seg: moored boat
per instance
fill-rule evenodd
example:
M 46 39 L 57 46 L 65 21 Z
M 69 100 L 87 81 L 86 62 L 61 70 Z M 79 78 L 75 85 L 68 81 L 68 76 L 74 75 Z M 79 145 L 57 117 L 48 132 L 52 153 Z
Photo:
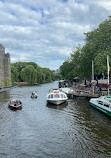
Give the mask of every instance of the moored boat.
M 92 106 L 104 113 L 108 115 L 109 116 L 111 116 L 111 96 L 102 96 L 98 98 L 91 98 L 90 101 L 89 101 Z
M 8 105 L 9 108 L 13 110 L 18 110 L 22 109 L 22 102 L 18 100 L 14 99 L 15 100 L 11 100 Z
M 61 104 L 67 101 L 68 98 L 66 94 L 60 90 L 58 89 L 53 89 L 49 90 L 49 92 L 47 96 L 47 102 L 57 105 Z
M 75 90 L 75 92 L 74 90 L 72 94 L 77 97 L 81 97 L 90 98 L 95 98 L 99 97 L 99 93 L 95 93 L 90 91 L 82 90 Z

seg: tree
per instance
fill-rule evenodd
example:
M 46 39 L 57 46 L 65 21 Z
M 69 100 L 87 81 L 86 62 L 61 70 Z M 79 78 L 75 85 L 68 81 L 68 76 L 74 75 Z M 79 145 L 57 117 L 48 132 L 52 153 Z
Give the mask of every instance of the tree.
M 39 65 L 36 69 L 37 73 L 36 72 L 37 76 L 37 83 L 43 83 L 44 80 L 42 68 L 39 67 Z
M 17 62 L 12 64 L 11 63 L 12 71 L 12 75 L 11 73 L 13 81 L 13 82 L 16 81 L 20 82 L 23 81 L 24 81 L 32 85 L 35 83 L 42 83 L 49 82 L 55 79 L 54 76 L 53 72 L 49 69 L 45 68 L 42 68 L 35 63 L 33 62 Z
M 81 50 L 80 46 L 76 48 L 76 51 L 72 50 L 71 57 L 71 58 L 64 62 L 62 66 L 60 67 L 61 75 L 66 79 L 72 80 L 74 77 L 78 77 L 81 78 L 82 72 L 81 74 L 82 71 L 80 66 L 81 60 Z
M 21 76 L 25 82 L 30 83 L 28 84 L 33 85 L 36 81 L 36 71 L 32 65 L 30 65 L 26 66 L 26 67 L 22 69 L 21 74 Z
M 60 70 L 61 74 L 62 75 L 64 79 L 68 79 L 68 74 L 71 70 L 70 60 L 69 62 L 68 60 L 64 62 L 62 66 L 60 66 Z
M 111 18 L 109 17 L 108 21 L 107 19 L 99 25 L 97 29 L 95 29 L 92 31 L 85 34 L 86 36 L 85 42 L 86 42 L 82 50 L 83 51 L 82 58 L 82 63 L 86 63 L 83 65 L 84 71 L 84 73 L 86 69 L 87 74 L 84 75 L 87 77 L 91 75 L 90 73 L 91 71 L 88 71 L 88 66 L 90 69 L 91 70 L 91 63 L 93 59 L 95 62 L 95 72 L 98 73 L 103 70 L 106 75 L 106 62 L 107 54 L 111 55 L 111 41 L 110 43 L 111 39 Z
M 107 76 L 107 56 L 108 54 L 110 58 L 111 54 L 111 52 L 106 51 L 108 52 L 103 52 L 98 54 L 95 59 L 94 61 L 95 65 L 95 71 L 96 69 L 95 73 L 97 74 L 104 73 L 105 76 Z
M 71 57 L 67 62 L 66 60 L 60 68 L 61 72 L 61 74 L 66 78 L 72 78 L 73 76 L 77 76 L 82 79 L 84 79 L 85 78 L 90 80 L 92 75 L 92 59 L 95 63 L 95 69 L 94 69 L 96 74 L 100 73 L 101 71 L 107 74 L 106 67 L 106 61 L 107 55 L 111 56 L 111 18 L 110 16 L 108 20 L 107 19 L 98 26 L 99 27 L 89 32 L 85 33 L 86 37 L 85 40 L 85 44 L 80 50 L 79 46 L 76 50 L 77 51 L 72 51 Z
M 44 74 L 44 78 L 45 82 L 49 82 L 53 80 L 54 80 L 54 76 L 52 71 L 48 68 L 42 68 Z
M 12 84 L 15 84 L 13 83 L 18 81 L 18 73 L 17 68 L 12 65 L 11 68 L 11 76 Z

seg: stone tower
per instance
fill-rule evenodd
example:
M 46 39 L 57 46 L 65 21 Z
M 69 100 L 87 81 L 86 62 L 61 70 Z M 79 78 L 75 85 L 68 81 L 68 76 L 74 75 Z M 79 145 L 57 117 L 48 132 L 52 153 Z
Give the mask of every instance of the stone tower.
M 5 54 L 5 50 L 4 45 L 3 47 L 0 43 L 0 88 L 6 87 L 10 87 L 11 85 L 11 73 L 10 58 L 10 54 L 9 53 Z

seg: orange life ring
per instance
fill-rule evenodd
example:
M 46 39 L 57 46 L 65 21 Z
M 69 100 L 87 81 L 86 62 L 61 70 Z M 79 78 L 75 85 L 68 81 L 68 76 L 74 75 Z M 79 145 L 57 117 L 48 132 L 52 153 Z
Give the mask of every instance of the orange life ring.
M 92 92 L 91 91 L 91 95 L 94 96 L 96 94 Z

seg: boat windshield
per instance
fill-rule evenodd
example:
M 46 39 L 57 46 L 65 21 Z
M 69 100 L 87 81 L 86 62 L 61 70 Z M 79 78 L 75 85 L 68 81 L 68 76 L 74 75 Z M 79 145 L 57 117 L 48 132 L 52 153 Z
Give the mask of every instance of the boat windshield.
M 55 94 L 54 97 L 55 98 L 60 98 L 60 95 L 59 94 Z
M 13 100 L 9 102 L 11 103 L 9 104 L 12 104 L 16 106 L 17 105 L 21 104 L 21 101 L 17 100 Z
M 48 98 L 66 98 L 66 95 L 62 94 L 55 93 L 54 94 L 50 94 L 49 93 Z
M 51 94 L 47 97 L 49 98 L 53 98 L 53 94 Z

